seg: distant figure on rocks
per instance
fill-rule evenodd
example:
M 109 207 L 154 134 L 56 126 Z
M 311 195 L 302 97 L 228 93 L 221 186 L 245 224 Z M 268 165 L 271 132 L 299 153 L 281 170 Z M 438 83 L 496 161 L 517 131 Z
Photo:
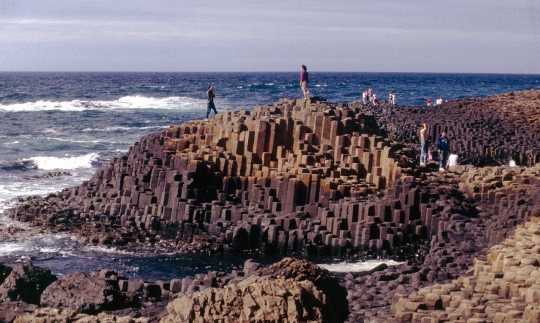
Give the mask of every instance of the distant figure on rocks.
M 389 98 L 388 100 L 389 104 L 395 105 L 395 99 L 396 95 L 394 93 L 390 92 L 389 93 Z
M 447 167 L 448 169 L 450 166 L 454 166 L 459 165 L 458 158 L 458 154 L 457 156 L 456 150 L 452 149 L 451 153 L 448 158 Z
M 431 98 L 428 98 L 427 101 L 427 106 L 431 106 L 432 101 Z
M 442 105 L 443 101 L 443 100 L 441 97 L 436 100 L 436 105 Z
M 420 154 L 420 165 L 423 166 L 428 160 L 428 150 L 429 144 L 428 137 L 427 124 L 423 122 L 421 130 L 420 131 L 421 153 Z
M 376 95 L 374 93 L 373 96 L 373 104 L 377 106 L 379 103 L 379 101 Z
M 368 93 L 367 95 L 367 90 L 364 90 L 362 93 L 362 99 L 363 103 L 367 103 L 367 99 Z
M 447 162 L 449 156 L 450 140 L 447 136 L 446 132 L 444 131 L 443 131 L 440 136 L 437 143 L 437 147 L 439 151 L 440 171 L 444 171 L 446 170 Z
M 300 84 L 303 92 L 303 96 L 304 102 L 309 99 L 309 92 L 308 88 L 309 80 L 309 74 L 307 71 L 307 67 L 304 65 L 301 66 L 300 80 Z
M 209 85 L 207 90 L 206 93 L 207 100 L 207 104 L 206 121 L 208 121 L 208 118 L 211 111 L 212 109 L 214 112 L 216 116 L 218 113 L 215 106 L 214 101 L 214 99 L 215 95 L 213 86 Z
M 432 154 L 433 148 L 431 147 L 428 148 L 427 158 L 428 162 L 433 160 L 433 158 Z

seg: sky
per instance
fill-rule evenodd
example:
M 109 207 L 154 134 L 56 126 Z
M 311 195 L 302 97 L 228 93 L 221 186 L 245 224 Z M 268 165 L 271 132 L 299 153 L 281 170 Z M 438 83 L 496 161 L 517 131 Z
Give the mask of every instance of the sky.
M 309 1 L 283 0 L 105 0 L 0 0 L 0 71 L 145 71 L 168 72 L 268 72 L 298 71 L 303 63 L 309 71 L 340 72 L 420 72 L 540 74 L 540 0 L 371 0 L 313 0 Z

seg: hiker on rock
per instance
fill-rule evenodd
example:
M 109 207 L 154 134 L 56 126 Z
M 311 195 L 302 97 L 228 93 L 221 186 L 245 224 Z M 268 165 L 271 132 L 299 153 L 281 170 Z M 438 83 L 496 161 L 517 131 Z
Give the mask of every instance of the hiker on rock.
M 304 102 L 309 99 L 309 92 L 308 88 L 309 80 L 309 74 L 307 71 L 307 67 L 304 65 L 302 65 L 301 68 L 300 78 L 300 82 L 301 88 L 303 92 L 303 98 Z
M 420 131 L 420 141 L 421 145 L 420 160 L 420 166 L 422 166 L 426 164 L 428 158 L 427 157 L 429 143 L 428 138 L 427 124 L 423 122 L 421 130 Z
M 207 89 L 206 95 L 207 99 L 207 104 L 206 121 L 208 121 L 208 118 L 211 111 L 213 110 L 216 116 L 218 113 L 214 103 L 214 99 L 215 95 L 213 86 L 209 85 Z
M 449 156 L 450 144 L 450 140 L 447 136 L 446 132 L 444 131 L 443 131 L 437 142 L 437 147 L 439 151 L 440 171 L 444 171 L 446 170 L 447 162 Z

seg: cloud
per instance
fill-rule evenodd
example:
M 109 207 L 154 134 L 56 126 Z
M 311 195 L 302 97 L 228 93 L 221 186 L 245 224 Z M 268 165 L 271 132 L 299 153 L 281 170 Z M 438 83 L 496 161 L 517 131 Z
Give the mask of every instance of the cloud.
M 530 72 L 530 66 L 536 66 L 535 72 L 539 73 L 537 59 L 528 54 L 540 51 L 539 25 L 540 5 L 533 1 L 449 1 L 434 0 L 429 2 L 414 0 L 405 2 L 396 0 L 366 1 L 348 0 L 333 2 L 319 0 L 303 1 L 258 1 L 236 0 L 218 2 L 209 0 L 191 1 L 93 1 L 87 0 L 38 2 L 22 0 L 17 2 L 0 4 L 0 41 L 3 45 L 4 57 L 0 65 L 0 70 L 52 69 L 145 70 L 149 68 L 163 70 L 287 70 L 302 60 L 321 70 L 392 71 L 430 71 L 453 72 L 473 71 L 494 72 L 501 71 Z M 525 60 L 526 69 L 511 61 L 516 57 Z

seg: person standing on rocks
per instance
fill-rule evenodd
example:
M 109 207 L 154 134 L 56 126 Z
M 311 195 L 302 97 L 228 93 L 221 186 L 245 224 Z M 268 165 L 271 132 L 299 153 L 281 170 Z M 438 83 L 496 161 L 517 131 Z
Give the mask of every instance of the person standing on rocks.
M 446 170 L 447 162 L 449 155 L 450 144 L 450 140 L 447 136 L 446 132 L 444 131 L 443 131 L 440 136 L 437 143 L 437 147 L 439 151 L 440 171 L 444 171 Z
M 307 67 L 304 65 L 302 65 L 301 68 L 300 78 L 300 82 L 301 88 L 303 92 L 303 98 L 304 102 L 309 99 L 309 92 L 308 88 L 309 80 L 309 74 L 307 71 Z
M 427 124 L 423 122 L 420 132 L 421 151 L 420 154 L 420 166 L 424 166 L 426 163 L 428 159 L 428 148 L 429 144 L 428 137 Z
M 209 85 L 207 90 L 206 93 L 207 100 L 207 104 L 206 121 L 208 121 L 208 118 L 211 111 L 212 109 L 214 112 L 216 116 L 218 113 L 215 106 L 214 101 L 214 99 L 215 95 L 213 86 Z

